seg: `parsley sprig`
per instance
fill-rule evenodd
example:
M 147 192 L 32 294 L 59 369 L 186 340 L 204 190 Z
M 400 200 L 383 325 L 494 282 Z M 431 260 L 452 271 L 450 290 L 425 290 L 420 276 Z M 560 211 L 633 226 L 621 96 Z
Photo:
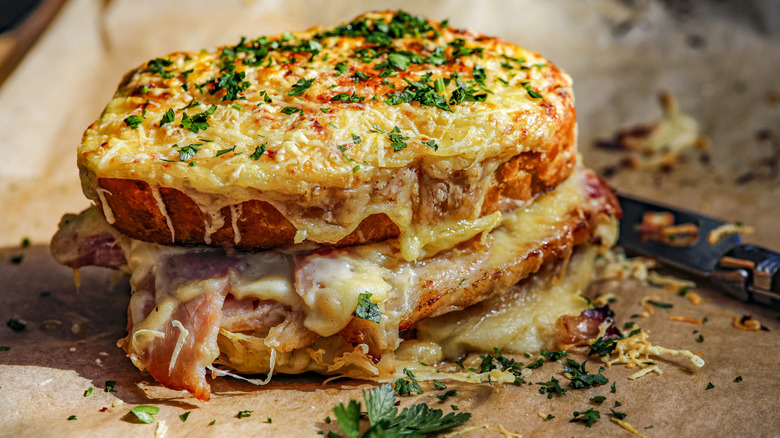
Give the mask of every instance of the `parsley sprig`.
M 390 385 L 383 385 L 368 391 L 363 390 L 363 398 L 365 402 L 367 416 L 370 427 L 361 435 L 360 431 L 361 411 L 361 402 L 352 399 L 346 406 L 342 403 L 332 409 L 343 435 L 332 432 L 328 436 L 343 438 L 413 436 L 423 436 L 453 428 L 466 422 L 471 418 L 471 414 L 464 412 L 443 414 L 441 409 L 432 409 L 425 403 L 416 404 L 399 412 L 396 406 L 396 398 Z

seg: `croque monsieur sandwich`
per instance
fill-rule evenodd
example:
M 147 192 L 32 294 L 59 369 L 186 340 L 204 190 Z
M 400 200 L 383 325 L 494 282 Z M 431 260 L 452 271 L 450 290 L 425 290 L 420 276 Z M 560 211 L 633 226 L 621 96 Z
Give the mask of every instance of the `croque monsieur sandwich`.
M 135 365 L 167 387 L 187 391 L 203 401 L 211 397 L 206 375 L 314 372 L 375 380 L 392 379 L 404 361 L 432 363 L 498 347 L 508 352 L 536 352 L 575 334 L 584 302 L 577 294 L 586 286 L 594 253 L 614 243 L 618 208 L 614 195 L 593 173 L 579 164 L 576 148 L 576 122 L 571 79 L 548 60 L 507 42 L 401 12 L 367 13 L 344 25 L 249 40 L 212 50 L 174 53 L 148 62 L 127 74 L 100 118 L 88 128 L 78 149 L 78 165 L 84 193 L 95 205 L 78 215 L 65 215 L 51 245 L 57 261 L 75 269 L 93 264 L 129 273 L 132 290 L 126 337 L 118 342 Z

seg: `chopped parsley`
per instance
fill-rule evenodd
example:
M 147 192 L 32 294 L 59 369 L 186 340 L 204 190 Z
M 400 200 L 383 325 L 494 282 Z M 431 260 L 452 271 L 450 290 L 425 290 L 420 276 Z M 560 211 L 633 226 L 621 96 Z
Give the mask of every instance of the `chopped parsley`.
M 217 151 L 215 155 L 215 157 L 219 157 L 221 156 L 235 151 L 236 147 L 236 145 L 233 145 L 231 148 L 223 149 Z
M 632 330 L 627 337 L 629 338 L 639 334 L 641 333 L 641 328 L 635 328 L 637 329 Z
M 590 398 L 591 399 L 589 400 L 595 403 L 599 403 L 599 404 L 605 401 L 607 397 L 603 396 L 597 396 Z
M 197 133 L 210 127 L 208 123 L 208 119 L 215 111 L 217 107 L 213 104 L 210 108 L 203 112 L 190 117 L 185 111 L 182 115 L 182 119 L 180 123 L 180 126 L 189 130 L 194 133 Z
M 580 363 L 568 358 L 566 360 L 567 364 L 564 365 L 564 372 L 568 374 L 567 377 L 570 376 L 569 387 L 577 389 L 591 388 L 598 385 L 602 385 L 607 383 L 610 381 L 600 373 L 605 369 L 601 366 L 596 374 L 588 374 L 585 368 L 587 361 Z
M 566 351 L 560 351 L 551 352 L 547 350 L 542 350 L 540 354 L 545 357 L 548 361 L 555 361 L 563 358 L 567 355 Z
M 422 142 L 422 144 L 431 148 L 435 151 L 439 150 L 438 149 L 438 146 L 434 140 L 430 140 L 428 141 Z
M 183 162 L 187 161 L 191 159 L 200 151 L 200 147 L 203 144 L 191 144 L 186 146 L 182 146 L 174 145 L 174 149 L 176 147 L 179 154 L 179 161 Z
M 705 390 L 709 390 L 714 388 L 715 386 L 710 382 L 709 381 L 705 389 Z
M 699 334 L 696 340 L 696 342 L 701 343 L 705 342 L 704 341 L 704 339 L 703 335 Z
M 151 72 L 159 74 L 163 79 L 171 78 L 175 75 L 169 71 L 165 70 L 166 67 L 170 67 L 173 62 L 167 59 L 157 58 L 148 62 L 148 67 Z
M 605 340 L 603 337 L 599 337 L 594 343 L 589 346 L 589 350 L 588 355 L 597 355 L 600 357 L 610 356 L 617 346 L 616 342 L 613 340 Z
M 447 103 L 447 98 L 442 94 L 444 91 L 444 81 L 440 78 L 435 81 L 431 81 L 432 73 L 425 73 L 418 82 L 413 82 L 405 78 L 404 81 L 408 84 L 402 91 L 394 93 L 390 93 L 386 95 L 385 103 L 389 105 L 398 105 L 402 103 L 406 103 L 419 102 L 421 107 L 431 106 L 439 108 L 446 111 L 452 111 Z
M 446 390 L 447 388 L 447 386 L 443 383 L 439 381 L 434 379 L 435 380 L 432 380 L 433 387 L 440 390 Z
M 555 394 L 562 395 L 566 393 L 566 389 L 561 387 L 558 380 L 553 376 L 550 381 L 544 382 L 537 382 L 537 384 L 542 386 L 538 389 L 540 394 L 547 394 L 547 399 L 552 399 Z
M 77 420 L 77 416 L 75 415 L 71 415 L 66 419 L 69 421 L 73 420 Z
M 488 94 L 484 93 L 477 94 L 475 88 L 462 80 L 455 80 L 457 87 L 453 92 L 449 101 L 450 105 L 456 105 L 465 102 L 484 102 L 487 98 Z
M 573 412 L 573 417 L 569 422 L 584 422 L 585 426 L 590 427 L 596 422 L 600 419 L 600 413 L 592 408 L 590 408 L 586 411 L 581 412 L 577 411 Z
M 614 405 L 615 407 L 619 407 L 623 405 L 619 402 L 620 401 L 615 400 Z
M 124 123 L 132 129 L 134 130 L 137 129 L 140 124 L 143 123 L 144 119 L 140 116 L 136 115 L 132 115 L 124 119 Z
M 610 388 L 610 393 L 616 393 L 616 382 L 613 382 Z
M 225 95 L 219 100 L 224 101 L 231 101 L 239 98 L 239 93 L 247 90 L 251 84 L 245 80 L 246 76 L 246 71 L 236 72 L 236 64 L 228 64 L 223 66 L 220 77 L 210 79 L 200 86 L 212 85 L 208 91 L 211 96 L 224 89 Z
M 403 141 L 410 138 L 402 135 L 400 130 L 396 125 L 388 135 L 392 147 L 394 152 L 398 152 L 406 148 L 407 144 Z
M 740 375 L 741 376 L 737 376 L 734 380 L 734 382 L 742 382 L 743 380 L 742 376 Z
M 526 90 L 529 96 L 533 98 L 543 99 L 542 95 L 536 91 L 532 89 L 530 83 L 521 83 Z
M 545 361 L 544 357 L 539 357 L 538 359 L 530 363 L 527 367 L 528 368 L 533 369 L 541 367 L 544 363 Z
M 471 413 L 456 413 L 452 412 L 444 415 L 441 409 L 432 409 L 425 403 L 416 404 L 404 409 L 399 413 L 395 405 L 397 400 L 390 385 L 385 384 L 368 391 L 363 390 L 363 396 L 366 406 L 366 415 L 370 427 L 361 435 L 365 437 L 392 436 L 423 436 L 429 434 L 441 432 L 463 424 L 470 419 Z M 328 436 L 355 438 L 361 436 L 360 429 L 360 422 L 362 417 L 360 401 L 350 400 L 346 406 L 342 403 L 332 409 L 343 435 L 331 432 Z
M 281 112 L 282 113 L 287 115 L 291 115 L 296 113 L 303 114 L 303 109 L 289 106 L 282 109 Z
M 356 144 L 356 145 L 361 143 L 361 137 L 355 134 L 351 134 L 352 139 L 354 144 Z
M 134 408 L 130 411 L 136 418 L 140 422 L 148 424 L 153 423 L 155 420 L 154 416 L 159 413 L 159 408 L 155 406 L 141 405 Z
M 287 96 L 298 96 L 302 94 L 311 87 L 315 79 L 313 78 L 311 79 L 301 78 L 294 84 L 290 92 L 288 92 Z
M 263 101 L 266 103 L 272 103 L 272 99 L 267 92 L 267 91 L 264 90 L 260 92 L 260 96 L 263 97 Z
M 106 381 L 105 384 L 105 392 L 117 392 L 116 387 L 116 381 Z
M 647 304 L 648 303 L 657 307 L 661 308 L 668 309 L 673 307 L 673 304 L 669 303 L 651 300 L 647 300 Z
M 188 418 L 191 412 L 189 411 L 187 411 L 180 415 L 179 416 L 182 422 L 185 422 Z
M 175 118 L 174 108 L 169 108 L 163 116 L 160 122 L 160 127 L 161 127 L 166 124 L 174 122 Z
M 10 261 L 11 263 L 16 265 L 21 264 L 24 259 L 24 255 L 20 255 L 15 255 L 10 258 Z
M 216 420 L 214 419 L 207 425 L 209 426 L 213 426 L 216 422 Z
M 439 399 L 438 403 L 441 404 L 445 403 L 445 402 L 449 397 L 457 395 L 457 391 L 455 390 L 449 390 L 444 393 L 445 394 L 437 395 L 435 396 Z
M 250 159 L 257 161 L 261 158 L 266 151 L 267 142 L 255 148 L 257 149 L 250 155 Z
M 0 351 L 8 351 L 12 348 L 11 347 L 5 346 L 0 346 Z
M 332 108 L 328 107 L 323 107 L 319 109 L 321 110 L 320 111 L 324 113 L 330 112 L 328 111 Z
M 84 393 L 83 395 L 84 397 L 88 397 L 92 394 L 93 390 L 93 387 L 89 387 Z
M 354 82 L 358 82 L 362 80 L 366 80 L 371 78 L 371 76 L 364 73 L 360 71 L 357 71 L 353 74 L 352 78 Z
M 366 97 L 359 96 L 354 94 L 354 91 L 352 94 L 344 93 L 339 93 L 334 96 L 329 100 L 332 102 L 337 102 L 339 101 L 345 103 L 355 103 L 364 101 Z
M 347 64 L 346 61 L 342 61 L 335 65 L 335 69 L 339 72 L 338 75 L 340 75 L 349 71 L 349 69 L 346 64 Z
M 372 293 L 359 293 L 357 308 L 354 313 L 355 317 L 370 321 L 377 323 L 380 323 L 381 319 L 381 313 L 378 307 L 378 305 L 370 300 Z
M 247 417 L 250 417 L 251 415 L 254 411 L 252 410 L 242 410 L 238 412 L 236 416 L 239 420 L 240 419 Z
M 237 103 L 234 103 L 230 106 L 234 109 L 238 110 L 242 110 L 243 108 L 243 106 Z
M 627 415 L 627 414 L 622 412 L 616 411 L 612 408 L 610 408 L 610 410 L 613 416 L 619 420 L 620 420 L 624 419 Z
M 414 375 L 411 371 L 404 367 L 403 371 L 406 376 L 409 377 L 409 382 L 403 378 L 396 379 L 394 391 L 398 395 L 405 395 L 410 394 L 414 392 L 421 394 L 424 392 L 418 383 Z

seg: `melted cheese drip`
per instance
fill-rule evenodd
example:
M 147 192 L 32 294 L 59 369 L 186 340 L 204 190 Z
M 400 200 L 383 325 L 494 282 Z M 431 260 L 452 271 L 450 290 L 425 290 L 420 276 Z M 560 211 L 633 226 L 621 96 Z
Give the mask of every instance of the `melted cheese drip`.
M 472 351 L 490 351 L 496 347 L 507 353 L 535 352 L 553 346 L 555 339 L 554 326 L 558 317 L 564 314 L 577 315 L 588 305 L 578 294 L 589 285 L 596 248 L 588 248 L 573 255 L 563 278 L 557 278 L 555 273 L 549 272 L 543 275 L 537 275 L 522 285 L 513 287 L 506 295 L 491 299 L 461 311 L 423 320 L 416 325 L 418 336 L 416 340 L 405 341 L 396 353 L 400 360 L 412 361 L 420 360 L 426 363 L 436 363 L 446 359 L 454 359 Z
M 152 195 L 156 202 L 158 208 L 161 214 L 164 218 L 169 229 L 171 237 L 171 243 L 175 242 L 175 230 L 173 224 L 159 190 L 157 187 L 150 187 Z
M 115 223 L 115 218 L 112 210 L 105 198 L 105 193 L 111 194 L 111 192 L 105 189 L 98 187 L 96 191 L 100 201 L 100 205 L 102 206 L 104 216 L 107 222 L 111 224 Z
M 390 275 L 389 271 L 368 260 L 362 260 L 349 257 L 340 257 L 334 258 L 323 256 L 314 256 L 308 261 L 314 265 L 310 269 L 317 273 L 313 287 L 299 291 L 307 307 L 307 315 L 304 323 L 305 327 L 322 336 L 329 336 L 336 333 L 347 325 L 352 318 L 352 314 L 357 307 L 359 294 L 367 292 L 372 294 L 372 301 L 379 302 L 386 300 L 392 286 L 383 278 Z

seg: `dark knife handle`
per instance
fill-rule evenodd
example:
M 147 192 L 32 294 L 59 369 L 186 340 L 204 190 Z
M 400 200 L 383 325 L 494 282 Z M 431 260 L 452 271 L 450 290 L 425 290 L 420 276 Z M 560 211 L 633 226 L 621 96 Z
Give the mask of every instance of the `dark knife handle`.
M 712 281 L 723 288 L 733 296 L 744 301 L 751 301 L 780 310 L 780 254 L 768 249 L 753 245 L 739 245 L 728 250 L 720 259 L 711 277 Z

